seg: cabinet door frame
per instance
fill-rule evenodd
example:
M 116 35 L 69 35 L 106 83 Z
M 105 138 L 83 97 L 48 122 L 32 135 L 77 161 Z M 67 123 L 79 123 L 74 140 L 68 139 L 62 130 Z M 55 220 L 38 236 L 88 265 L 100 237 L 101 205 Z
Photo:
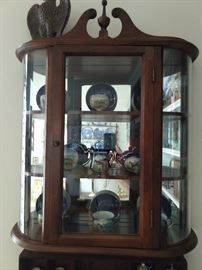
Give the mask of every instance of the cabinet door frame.
M 161 177 L 161 153 L 162 149 L 161 136 L 162 86 L 162 51 L 161 47 L 144 46 L 115 46 L 103 46 L 76 46 L 58 46 L 48 48 L 48 68 L 47 89 L 46 144 L 45 186 L 44 199 L 44 217 L 42 227 L 42 241 L 45 243 L 81 247 L 105 247 L 138 248 L 158 248 L 160 241 L 160 211 Z M 62 204 L 60 198 L 62 198 L 62 189 L 63 169 L 61 165 L 63 161 L 64 111 L 65 67 L 65 56 L 142 56 L 142 72 L 141 123 L 141 139 L 140 146 L 141 158 L 140 191 L 141 202 L 140 203 L 140 212 L 139 233 L 136 235 L 115 235 L 79 234 L 73 233 L 62 234 L 61 223 Z

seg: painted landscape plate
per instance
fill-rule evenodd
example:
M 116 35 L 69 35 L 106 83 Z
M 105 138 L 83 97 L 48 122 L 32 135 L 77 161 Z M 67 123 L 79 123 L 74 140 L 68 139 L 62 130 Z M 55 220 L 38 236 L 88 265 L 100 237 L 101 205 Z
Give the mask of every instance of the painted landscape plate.
M 96 84 L 90 87 L 86 95 L 86 103 L 90 110 L 95 111 L 112 111 L 115 109 L 117 102 L 117 94 L 115 90 L 111 85 L 104 83 L 98 83 L 100 84 Z

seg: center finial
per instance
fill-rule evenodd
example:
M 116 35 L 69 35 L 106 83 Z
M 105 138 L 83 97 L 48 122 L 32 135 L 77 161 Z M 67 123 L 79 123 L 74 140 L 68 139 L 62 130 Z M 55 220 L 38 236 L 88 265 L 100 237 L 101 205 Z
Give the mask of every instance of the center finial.
M 98 18 L 98 22 L 101 28 L 100 32 L 99 33 L 99 37 L 108 37 L 108 33 L 107 28 L 108 27 L 110 22 L 110 18 L 108 16 L 107 18 L 106 12 L 107 0 L 102 0 L 103 10 L 102 16 Z

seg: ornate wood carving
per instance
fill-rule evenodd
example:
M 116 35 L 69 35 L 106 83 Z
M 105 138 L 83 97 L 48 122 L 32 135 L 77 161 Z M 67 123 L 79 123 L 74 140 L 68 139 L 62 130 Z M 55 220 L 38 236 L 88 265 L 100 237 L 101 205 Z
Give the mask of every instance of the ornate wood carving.
M 110 22 L 110 18 L 108 16 L 107 18 L 106 11 L 107 1 L 105 0 L 102 1 L 103 8 L 103 12 L 102 16 L 98 18 L 98 22 L 101 28 L 99 35 L 100 38 L 106 38 L 108 37 L 108 33 L 107 28 L 109 26 Z
M 109 37 L 107 29 L 109 23 L 109 19 L 106 15 L 106 6 L 107 2 L 103 0 L 103 12 L 102 16 L 98 18 L 98 22 L 101 28 L 98 38 L 94 38 L 89 35 L 87 31 L 87 25 L 89 20 L 96 18 L 97 14 L 96 9 L 89 9 L 83 13 L 74 28 L 70 31 L 62 36 L 53 37 L 49 38 L 42 38 L 37 40 L 33 40 L 22 45 L 16 52 L 17 56 L 21 61 L 24 54 L 32 50 L 39 49 L 47 48 L 51 46 L 60 45 L 75 45 L 84 47 L 87 46 L 155 46 L 162 46 L 169 47 L 178 48 L 185 51 L 192 59 L 194 61 L 198 55 L 199 52 L 197 47 L 191 43 L 183 39 L 174 37 L 160 36 L 155 36 L 147 34 L 143 32 L 136 27 L 127 13 L 121 8 L 116 8 L 112 10 L 112 16 L 122 22 L 122 29 L 120 33 L 117 37 L 113 38 Z

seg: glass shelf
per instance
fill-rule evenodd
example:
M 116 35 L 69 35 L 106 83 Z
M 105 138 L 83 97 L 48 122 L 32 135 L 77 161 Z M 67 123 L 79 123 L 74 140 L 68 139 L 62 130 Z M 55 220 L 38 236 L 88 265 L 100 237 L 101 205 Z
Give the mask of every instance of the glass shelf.
M 135 180 L 139 180 L 139 175 L 135 175 L 137 174 L 127 172 L 124 168 L 120 168 L 118 172 L 113 172 L 113 174 L 110 174 L 109 170 L 104 172 L 98 173 L 94 172 L 92 169 L 83 167 L 78 165 L 73 169 L 68 171 L 66 169 L 64 172 L 64 177 L 86 178 L 96 178 L 115 179 L 124 179 Z
M 76 210 L 77 209 L 70 209 L 69 214 L 64 217 L 63 218 L 63 233 L 98 233 L 121 234 L 136 234 L 137 232 L 137 220 L 138 216 L 134 212 L 127 204 L 123 204 L 122 206 L 120 218 L 119 218 L 106 226 L 102 226 L 97 224 L 96 223 L 89 214 L 89 213 L 84 206 L 83 211 L 78 212 L 80 213 L 78 214 Z M 81 206 L 80 205 L 80 210 L 81 210 Z
M 129 122 L 134 119 L 140 117 L 140 112 L 136 112 L 132 111 L 131 112 L 113 111 L 105 111 L 100 112 L 96 111 L 69 111 L 68 114 L 69 117 L 79 116 L 81 117 L 81 121 L 96 122 Z

